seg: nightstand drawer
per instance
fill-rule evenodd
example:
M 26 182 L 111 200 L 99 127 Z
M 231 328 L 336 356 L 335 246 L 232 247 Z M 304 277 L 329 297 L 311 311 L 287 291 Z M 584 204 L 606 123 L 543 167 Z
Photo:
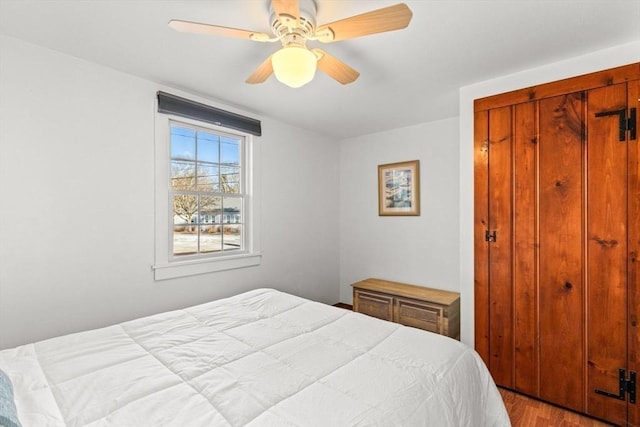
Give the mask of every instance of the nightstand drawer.
M 440 306 L 433 305 L 412 300 L 397 298 L 397 321 L 401 324 L 418 328 L 441 334 L 445 333 L 442 323 L 444 313 L 444 309 Z
M 355 292 L 357 295 L 354 299 L 354 311 L 355 311 L 385 320 L 393 321 L 393 297 L 382 294 L 366 292 L 356 290 Z

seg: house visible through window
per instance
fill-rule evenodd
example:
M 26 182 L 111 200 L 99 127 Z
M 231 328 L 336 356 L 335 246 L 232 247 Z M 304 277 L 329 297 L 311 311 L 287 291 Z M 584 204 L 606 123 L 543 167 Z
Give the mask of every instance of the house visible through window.
M 169 199 L 172 210 L 171 240 L 173 258 L 195 258 L 223 253 L 227 254 L 244 250 L 245 245 L 244 210 L 245 201 L 243 153 L 246 137 L 170 120 L 170 192 Z

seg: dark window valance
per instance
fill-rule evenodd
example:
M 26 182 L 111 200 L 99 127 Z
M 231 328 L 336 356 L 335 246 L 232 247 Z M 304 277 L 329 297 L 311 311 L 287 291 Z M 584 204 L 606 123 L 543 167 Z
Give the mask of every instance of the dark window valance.
M 261 136 L 261 124 L 260 120 L 247 117 L 183 98 L 174 95 L 159 91 L 157 94 L 158 98 L 158 112 L 168 114 L 172 114 L 213 124 L 229 128 L 246 132 L 257 136 Z

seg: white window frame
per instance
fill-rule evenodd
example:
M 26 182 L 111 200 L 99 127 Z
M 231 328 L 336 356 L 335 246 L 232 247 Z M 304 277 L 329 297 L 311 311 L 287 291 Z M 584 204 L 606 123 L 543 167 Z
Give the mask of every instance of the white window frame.
M 200 121 L 157 112 L 156 105 L 155 122 L 155 257 L 153 268 L 155 281 L 255 266 L 261 263 L 259 224 L 259 207 L 258 188 L 259 182 L 253 178 L 259 175 L 259 147 L 254 141 L 253 135 Z M 244 203 L 244 222 L 243 229 L 244 247 L 241 252 L 222 252 L 212 256 L 204 256 L 182 260 L 172 254 L 173 209 L 170 203 L 170 124 L 179 123 L 242 137 L 244 141 L 242 164 L 245 194 Z

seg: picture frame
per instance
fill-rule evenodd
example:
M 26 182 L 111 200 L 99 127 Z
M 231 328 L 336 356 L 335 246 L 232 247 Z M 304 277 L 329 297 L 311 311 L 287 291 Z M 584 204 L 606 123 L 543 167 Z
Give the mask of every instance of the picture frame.
M 420 187 L 419 160 L 413 160 L 402 162 L 378 165 L 378 186 L 379 216 L 420 216 Z

